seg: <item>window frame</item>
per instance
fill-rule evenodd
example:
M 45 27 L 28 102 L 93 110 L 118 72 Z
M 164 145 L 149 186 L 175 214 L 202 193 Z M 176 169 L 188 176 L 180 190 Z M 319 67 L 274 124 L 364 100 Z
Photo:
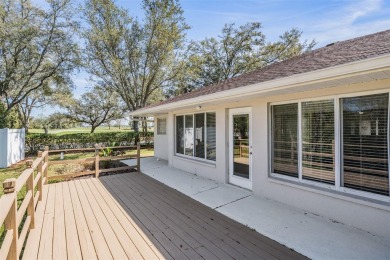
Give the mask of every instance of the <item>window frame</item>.
M 156 134 L 159 135 L 166 135 L 167 133 L 167 117 L 157 117 L 156 120 L 156 127 L 157 125 Z M 159 120 L 164 120 L 165 122 L 165 129 L 164 133 L 161 133 L 160 130 L 161 126 L 160 128 Z
M 196 112 L 180 113 L 174 114 L 174 127 L 175 131 L 174 136 L 174 156 L 177 157 L 202 162 L 207 164 L 211 164 L 215 165 L 217 161 L 207 159 L 207 128 L 206 130 L 207 124 L 207 113 L 213 113 L 215 114 L 215 118 L 217 118 L 217 114 L 215 110 L 210 110 L 212 111 L 202 111 Z M 195 128 L 195 115 L 197 114 L 204 114 L 204 125 L 205 129 L 204 136 L 205 141 L 204 144 L 205 154 L 205 158 L 196 157 L 195 154 L 195 150 L 196 146 L 194 144 L 193 149 L 193 156 L 190 156 L 185 154 L 177 153 L 177 119 L 176 121 L 177 116 L 183 116 L 183 124 L 185 127 L 185 116 L 188 115 L 192 115 L 193 117 L 193 128 Z M 195 135 L 195 130 L 194 132 L 194 137 Z M 217 128 L 217 123 L 216 126 Z
M 328 190 L 380 201 L 390 202 L 390 188 L 388 196 L 354 189 L 341 186 L 341 178 L 342 156 L 343 152 L 342 147 L 342 117 L 341 98 L 360 97 L 378 94 L 389 94 L 388 107 L 388 124 L 387 135 L 388 155 L 389 187 L 390 185 L 390 114 L 390 91 L 383 90 L 376 90 L 330 95 L 323 96 L 319 97 L 298 99 L 283 101 L 272 102 L 268 103 L 268 132 L 270 133 L 268 136 L 268 149 L 269 153 L 268 162 L 268 178 L 273 178 L 284 181 L 301 184 L 307 186 L 316 187 Z M 306 180 L 302 178 L 302 102 L 319 101 L 322 100 L 333 100 L 334 104 L 334 127 L 335 153 L 334 158 L 335 162 L 335 185 L 323 183 L 310 180 Z M 273 147 L 272 143 L 273 139 L 273 134 L 272 127 L 273 123 L 272 106 L 277 105 L 292 104 L 297 102 L 298 106 L 298 169 L 298 178 L 284 175 L 272 172 L 273 156 Z

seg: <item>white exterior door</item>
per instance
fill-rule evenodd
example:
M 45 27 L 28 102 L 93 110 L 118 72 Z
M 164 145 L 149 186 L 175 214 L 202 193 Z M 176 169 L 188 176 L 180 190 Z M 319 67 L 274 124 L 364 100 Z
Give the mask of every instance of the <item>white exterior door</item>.
M 232 109 L 229 112 L 229 183 L 248 189 L 252 189 L 252 145 L 251 141 L 252 129 L 251 131 L 252 123 L 251 107 L 244 108 Z

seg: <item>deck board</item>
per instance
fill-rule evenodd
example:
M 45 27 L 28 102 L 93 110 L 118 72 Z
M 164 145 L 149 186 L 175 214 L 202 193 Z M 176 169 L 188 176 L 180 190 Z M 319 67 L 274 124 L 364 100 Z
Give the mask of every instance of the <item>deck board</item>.
M 45 210 L 43 224 L 41 233 L 41 237 L 39 245 L 38 255 L 38 259 L 52 259 L 53 249 L 53 236 L 54 222 L 55 200 L 55 185 L 49 185 L 48 188 L 49 189 L 48 193 L 47 202 Z M 27 240 L 30 241 L 30 239 Z
M 79 260 L 77 259 L 82 259 L 82 255 L 81 251 L 79 238 L 78 235 L 76 222 L 71 197 L 65 194 L 69 194 L 69 187 L 67 182 L 63 182 L 62 185 L 63 190 L 64 212 L 64 216 L 66 236 L 66 242 L 68 257 L 70 259 Z
M 182 255 L 180 253 L 180 258 L 183 258 L 184 255 L 190 259 L 202 259 L 201 255 L 196 252 L 190 245 L 191 242 L 189 238 L 183 239 L 183 237 L 178 234 L 180 230 L 178 230 L 168 218 L 166 221 L 162 221 L 156 213 L 152 210 L 149 210 L 146 206 L 139 202 L 133 195 L 130 188 L 122 182 L 116 178 L 110 178 L 110 179 L 117 189 L 122 191 L 128 199 L 127 202 L 131 203 L 128 208 L 135 213 L 136 213 L 141 221 L 145 221 L 147 223 L 150 221 L 154 226 L 171 241 L 173 245 L 170 248 L 170 250 L 180 250 Z
M 84 259 L 97 259 L 97 254 L 93 242 L 91 234 L 88 228 L 87 221 L 83 212 L 81 204 L 78 197 L 77 191 L 75 187 L 73 182 L 67 182 L 68 186 L 69 193 L 68 193 L 71 198 L 78 236 L 80 245 L 81 252 Z
M 80 181 L 75 181 L 70 184 L 75 186 L 81 205 L 81 207 L 84 213 L 85 217 L 87 221 L 88 229 L 91 235 L 95 248 L 97 255 L 99 259 L 114 259 L 108 246 L 108 242 L 111 242 L 106 239 L 100 227 L 98 221 L 99 221 L 96 217 L 87 198 L 86 197 L 82 187 Z
M 31 241 L 38 241 L 38 243 L 27 243 L 25 248 L 24 251 L 23 256 L 27 259 L 37 259 L 40 239 L 44 220 L 44 215 L 47 202 L 48 189 L 48 185 L 43 185 L 42 199 L 43 200 L 38 203 L 36 210 L 35 217 L 35 228 L 30 231 L 28 237 Z
M 139 252 L 134 245 L 131 240 L 118 221 L 114 214 L 112 214 L 111 209 L 105 206 L 104 200 L 97 200 L 97 194 L 95 189 L 91 190 L 86 180 L 82 180 L 81 182 L 88 199 L 95 213 L 99 220 L 99 224 L 103 232 L 107 239 L 106 240 L 110 241 L 111 248 L 111 252 L 115 252 L 113 254 L 114 259 L 123 259 L 133 257 L 138 259 L 142 258 Z
M 213 259 L 301 259 L 305 257 L 250 229 L 149 177 L 139 173 L 128 173 L 96 178 L 79 179 L 61 183 L 45 185 L 42 203 L 38 204 L 36 216 L 36 228 L 30 231 L 23 257 L 27 259 Z
M 125 215 L 118 206 L 108 195 L 102 188 L 104 188 L 100 185 L 97 185 L 95 181 L 91 181 L 93 182 L 89 182 L 90 188 L 99 191 L 94 194 L 98 197 L 97 198 L 101 203 L 103 211 L 108 214 L 108 219 L 116 218 L 124 233 L 121 234 L 120 237 L 124 236 L 124 243 L 130 252 L 132 256 L 140 256 L 140 258 L 151 259 L 156 259 L 163 258 L 162 255 L 157 256 L 158 250 L 156 249 L 149 250 L 151 249 L 147 247 L 153 247 L 153 245 L 150 241 L 145 239 L 138 231 L 132 222 L 127 219 Z M 138 252 L 131 253 L 136 250 Z M 118 232 L 123 232 L 119 230 Z
M 155 193 L 154 197 L 165 200 L 169 204 L 173 205 L 174 209 L 180 207 L 180 213 L 184 214 L 192 218 L 192 223 L 198 224 L 198 227 L 205 229 L 207 235 L 212 237 L 216 229 L 234 241 L 238 241 L 246 247 L 255 250 L 260 247 L 265 253 L 261 256 L 269 258 L 269 253 L 275 257 L 287 259 L 290 251 L 287 247 L 280 248 L 276 242 L 251 230 L 254 233 L 250 236 L 248 236 L 248 228 L 242 225 L 236 225 L 237 222 L 226 217 L 216 211 L 211 210 L 188 197 L 179 193 L 171 188 L 163 189 L 165 190 L 158 189 L 160 183 L 150 177 L 143 180 L 148 182 L 148 186 L 153 188 L 149 190 Z M 140 182 L 134 176 L 126 175 L 125 178 L 131 178 L 131 182 Z M 210 235 L 209 229 L 214 231 Z M 197 203 L 200 207 L 195 206 Z
M 272 258 L 272 254 L 270 254 L 266 251 L 260 251 L 256 248 L 263 245 L 250 246 L 251 244 L 243 242 L 243 239 L 239 239 L 236 237 L 231 237 L 230 225 L 228 230 L 213 223 L 209 224 L 209 221 L 213 222 L 210 217 L 210 211 L 202 205 L 195 203 L 188 203 L 191 199 L 187 200 L 183 196 L 176 197 L 177 194 L 174 192 L 170 194 L 170 197 L 166 198 L 164 193 L 169 192 L 165 188 L 164 190 L 158 189 L 154 182 L 148 183 L 154 188 L 149 191 L 154 193 L 152 194 L 145 194 L 142 196 L 149 196 L 151 201 L 165 206 L 156 207 L 160 210 L 166 211 L 167 217 L 174 214 L 176 217 L 175 221 L 190 219 L 190 221 L 185 221 L 184 226 L 188 226 L 193 227 L 194 230 L 203 230 L 200 234 L 203 241 L 209 241 L 208 246 L 215 244 L 218 248 L 222 250 L 231 257 L 236 258 Z M 131 182 L 139 183 L 139 180 L 133 176 L 125 176 L 130 179 Z M 206 213 L 202 215 L 193 214 L 201 212 L 204 210 Z M 181 198 L 184 198 L 184 202 L 180 201 Z M 188 205 L 193 206 L 188 209 Z M 139 192 L 143 192 L 140 189 Z M 230 232 L 225 232 L 227 230 Z
M 63 183 L 57 183 L 52 185 L 55 187 L 55 202 L 54 219 L 53 242 L 53 259 L 67 259 L 67 250 L 65 228 L 64 204 L 63 187 Z
M 202 250 L 205 254 L 204 245 L 206 241 L 208 250 L 215 257 L 222 259 L 231 258 L 243 258 L 244 256 L 235 249 L 230 247 L 216 236 L 192 220 L 189 216 L 177 211 L 177 205 L 173 206 L 163 202 L 161 194 L 155 195 L 156 189 L 150 189 L 147 191 L 140 189 L 135 185 L 133 185 L 133 190 L 128 189 L 128 193 L 134 193 L 138 190 L 138 196 L 145 198 L 142 203 L 146 205 L 150 204 L 149 207 L 158 209 L 158 215 L 165 217 L 170 224 L 173 222 L 175 223 L 170 227 L 180 230 L 186 230 L 188 235 L 186 238 L 193 236 L 192 240 L 196 239 L 198 243 L 190 243 L 196 250 Z M 212 258 L 209 253 L 207 258 Z M 199 232 L 198 230 L 203 230 L 203 232 Z

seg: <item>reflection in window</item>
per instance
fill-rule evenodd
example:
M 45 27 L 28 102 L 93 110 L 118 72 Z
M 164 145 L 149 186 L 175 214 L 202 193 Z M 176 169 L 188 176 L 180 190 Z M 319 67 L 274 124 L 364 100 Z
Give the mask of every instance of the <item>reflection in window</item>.
M 297 151 L 298 107 L 298 103 L 293 104 L 279 105 L 272 106 L 272 114 L 273 118 L 272 131 L 273 157 L 272 168 L 272 172 L 294 177 L 298 177 L 298 155 Z
M 195 156 L 199 158 L 205 158 L 205 115 L 206 114 L 203 113 L 199 114 L 195 114 Z
M 351 188 L 380 194 L 389 195 L 388 142 L 388 126 L 389 94 L 374 95 L 348 98 L 342 98 L 342 142 L 343 156 L 342 169 L 343 173 L 342 180 L 342 186 Z
M 176 153 L 186 155 L 188 156 L 201 158 L 214 161 L 216 160 L 216 117 L 215 113 L 199 113 L 194 115 L 176 116 Z
M 214 161 L 216 161 L 216 114 L 214 113 L 208 113 L 206 114 L 207 118 L 207 144 L 206 142 L 207 150 L 207 157 L 206 159 Z
M 166 118 L 157 118 L 157 135 L 165 135 L 166 133 Z
M 184 154 L 184 116 L 176 116 L 176 153 L 180 154 Z
M 193 156 L 194 142 L 194 136 L 193 119 L 193 115 L 186 115 L 185 118 L 185 131 L 184 135 L 185 151 L 185 155 L 192 156 Z
M 249 114 L 241 114 L 239 115 L 233 115 L 233 127 L 234 129 L 232 142 L 234 143 L 233 162 L 233 175 L 249 179 L 249 126 L 250 128 L 249 121 Z
M 302 102 L 302 178 L 326 183 L 334 184 L 335 180 L 334 167 L 334 100 L 327 100 L 325 101 L 320 101 Z

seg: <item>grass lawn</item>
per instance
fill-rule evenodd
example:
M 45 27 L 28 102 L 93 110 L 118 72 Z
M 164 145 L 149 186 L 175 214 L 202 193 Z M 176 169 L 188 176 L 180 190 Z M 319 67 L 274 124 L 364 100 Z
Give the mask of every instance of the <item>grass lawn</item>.
M 91 129 L 90 127 L 76 127 L 78 128 L 62 129 L 49 129 L 49 134 L 63 135 L 67 134 L 80 133 L 90 133 Z M 134 131 L 127 127 L 123 126 L 119 129 L 118 127 L 111 127 L 110 130 L 108 126 L 104 126 L 96 128 L 95 133 L 119 132 L 127 132 Z M 44 129 L 29 129 L 29 133 L 44 133 Z M 153 131 L 153 128 L 149 128 L 148 131 L 151 132 Z

